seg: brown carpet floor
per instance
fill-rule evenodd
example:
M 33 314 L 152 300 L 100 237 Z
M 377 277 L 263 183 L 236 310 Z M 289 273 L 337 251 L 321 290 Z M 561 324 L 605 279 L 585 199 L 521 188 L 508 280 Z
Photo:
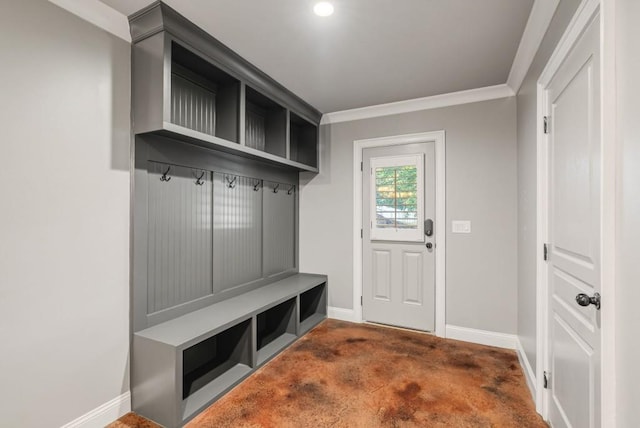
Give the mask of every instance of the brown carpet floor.
M 465 427 L 547 427 L 536 412 L 515 353 L 508 350 L 443 339 L 421 333 L 362 324 L 356 324 L 333 320 L 326 320 L 190 422 L 187 427 Z M 147 428 L 156 426 L 133 414 L 128 414 L 108 428 Z

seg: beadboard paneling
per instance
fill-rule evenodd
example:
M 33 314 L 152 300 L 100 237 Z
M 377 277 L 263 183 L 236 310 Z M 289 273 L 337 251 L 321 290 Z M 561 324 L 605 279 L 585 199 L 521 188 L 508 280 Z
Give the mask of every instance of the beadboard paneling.
M 212 293 L 212 238 L 211 240 L 212 181 L 211 172 L 158 163 L 150 162 L 149 168 L 148 253 L 148 288 L 147 313 L 152 313 L 203 297 Z M 168 181 L 161 180 L 163 173 L 170 167 L 167 175 Z M 204 172 L 199 186 L 196 179 Z
M 265 276 L 270 276 L 295 268 L 295 263 L 295 216 L 295 207 L 296 189 L 294 185 L 271 182 L 265 182 L 264 187 L 264 271 Z
M 258 179 L 228 174 L 214 173 L 214 232 L 213 236 L 214 242 L 214 293 L 221 292 L 262 278 L 262 195 L 261 186 L 255 187 L 262 182 Z

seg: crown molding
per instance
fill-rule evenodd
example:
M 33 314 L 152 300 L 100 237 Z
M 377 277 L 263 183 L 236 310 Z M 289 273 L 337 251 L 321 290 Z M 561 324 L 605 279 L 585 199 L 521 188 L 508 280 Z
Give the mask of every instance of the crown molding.
M 515 95 L 509 86 L 504 84 L 462 91 L 390 103 L 328 113 L 323 115 L 321 124 L 326 124 L 343 122 L 412 112 L 490 100 L 502 98 L 510 97 Z
M 560 0 L 535 0 L 524 31 L 507 80 L 507 85 L 517 94 L 541 44 L 551 22 L 557 8 Z
M 105 4 L 97 0 L 48 0 L 52 3 L 62 8 L 88 22 L 128 42 L 131 42 L 131 36 L 129 30 L 129 23 L 126 16 Z

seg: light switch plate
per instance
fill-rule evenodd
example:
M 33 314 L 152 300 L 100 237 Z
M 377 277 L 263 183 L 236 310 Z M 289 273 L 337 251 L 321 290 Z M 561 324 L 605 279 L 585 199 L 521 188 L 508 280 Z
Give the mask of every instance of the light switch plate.
M 469 221 L 465 221 L 455 220 L 453 221 L 452 222 L 452 233 L 463 233 L 467 234 L 471 233 L 471 222 Z

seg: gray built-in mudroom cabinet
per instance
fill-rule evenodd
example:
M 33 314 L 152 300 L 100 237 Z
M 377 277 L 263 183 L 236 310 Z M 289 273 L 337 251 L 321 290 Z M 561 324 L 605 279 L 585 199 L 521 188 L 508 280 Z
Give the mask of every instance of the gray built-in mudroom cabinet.
M 160 1 L 129 17 L 132 37 L 132 94 L 135 143 L 133 215 L 132 347 L 131 380 L 133 410 L 165 426 L 181 426 L 327 316 L 327 276 L 298 272 L 298 188 L 300 171 L 318 172 L 318 125 L 322 114 Z

